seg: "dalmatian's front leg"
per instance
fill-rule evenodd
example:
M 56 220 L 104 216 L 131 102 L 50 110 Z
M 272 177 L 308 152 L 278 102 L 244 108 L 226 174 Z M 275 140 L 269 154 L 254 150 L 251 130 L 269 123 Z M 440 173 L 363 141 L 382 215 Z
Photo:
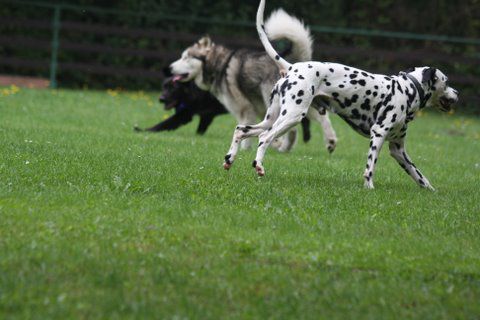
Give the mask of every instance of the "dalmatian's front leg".
M 367 189 L 374 189 L 374 185 L 373 181 L 375 170 L 376 162 L 377 164 L 379 154 L 382 148 L 388 133 L 387 131 L 381 128 L 378 125 L 372 126 L 371 133 L 370 145 L 367 162 L 366 169 L 364 174 L 365 184 L 364 184 Z
M 391 142 L 389 146 L 391 156 L 396 160 L 399 164 L 415 181 L 420 187 L 428 189 L 432 191 L 436 191 L 435 190 L 426 177 L 417 169 L 415 165 L 411 160 L 406 151 L 404 143 L 404 139 L 400 140 Z

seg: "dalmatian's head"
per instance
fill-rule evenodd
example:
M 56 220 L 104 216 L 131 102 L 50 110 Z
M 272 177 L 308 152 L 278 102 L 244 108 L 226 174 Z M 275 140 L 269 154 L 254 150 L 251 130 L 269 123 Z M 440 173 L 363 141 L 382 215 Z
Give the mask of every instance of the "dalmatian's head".
M 194 79 L 197 84 L 202 82 L 202 74 L 203 66 L 209 54 L 215 45 L 209 36 L 205 36 L 193 45 L 185 50 L 182 54 L 181 58 L 170 65 L 170 68 L 172 72 L 174 81 L 188 82 Z
M 458 102 L 459 98 L 459 94 L 457 90 L 449 86 L 448 77 L 441 71 L 437 69 L 429 67 L 423 67 L 419 68 L 415 68 L 409 72 L 411 74 L 416 78 L 420 80 L 422 85 L 425 90 L 426 95 L 430 97 L 425 105 L 428 107 L 434 107 L 444 112 L 448 112 L 452 110 L 452 105 Z

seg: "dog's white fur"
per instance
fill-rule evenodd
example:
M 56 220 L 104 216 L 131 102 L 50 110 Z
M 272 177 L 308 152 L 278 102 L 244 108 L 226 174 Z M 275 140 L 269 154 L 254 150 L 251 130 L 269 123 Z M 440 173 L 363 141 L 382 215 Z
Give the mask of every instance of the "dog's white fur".
M 416 167 L 410 159 L 405 148 L 405 140 L 408 123 L 413 120 L 417 111 L 427 106 L 436 107 L 443 111 L 449 111 L 452 105 L 458 101 L 458 91 L 448 86 L 448 77 L 439 70 L 427 67 L 415 68 L 409 72 L 403 72 L 398 76 L 388 76 L 369 73 L 359 69 L 339 64 L 319 62 L 300 62 L 292 65 L 279 56 L 268 40 L 263 24 L 263 14 L 266 0 L 261 0 L 257 16 L 257 29 L 268 54 L 275 60 L 279 67 L 288 71 L 287 75 L 278 81 L 272 94 L 271 103 L 264 121 L 256 125 L 244 126 L 237 126 L 229 152 L 225 158 L 224 168 L 229 170 L 238 152 L 238 143 L 246 137 L 259 136 L 260 142 L 253 165 L 260 177 L 266 174 L 262 163 L 267 149 L 273 140 L 286 132 L 308 114 L 317 113 L 316 109 L 310 107 L 315 98 L 321 99 L 322 106 L 335 112 L 361 134 L 370 138 L 370 148 L 364 177 L 366 188 L 374 189 L 373 177 L 379 154 L 384 142 L 389 141 L 391 154 L 404 170 L 423 188 L 434 189 L 428 180 Z

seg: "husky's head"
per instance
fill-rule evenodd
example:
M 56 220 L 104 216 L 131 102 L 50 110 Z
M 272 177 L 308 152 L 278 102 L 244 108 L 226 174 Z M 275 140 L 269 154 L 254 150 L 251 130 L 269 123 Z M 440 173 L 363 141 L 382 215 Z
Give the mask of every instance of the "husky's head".
M 421 79 L 421 83 L 426 93 L 430 97 L 426 103 L 426 107 L 434 107 L 444 112 L 448 112 L 452 110 L 452 105 L 458 102 L 459 98 L 459 94 L 457 90 L 449 86 L 448 77 L 441 71 L 437 69 L 429 67 L 423 67 L 419 68 L 412 68 L 409 73 L 418 79 Z
M 170 68 L 172 72 L 174 81 L 187 82 L 193 80 L 201 87 L 202 82 L 202 71 L 208 55 L 212 50 L 215 45 L 209 36 L 205 36 L 196 43 L 183 52 L 181 58 L 170 65 Z

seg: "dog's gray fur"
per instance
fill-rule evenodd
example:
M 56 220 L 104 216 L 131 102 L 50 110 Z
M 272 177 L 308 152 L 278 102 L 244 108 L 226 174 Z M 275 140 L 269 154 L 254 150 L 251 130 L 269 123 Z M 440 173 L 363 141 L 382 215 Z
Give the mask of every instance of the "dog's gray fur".
M 255 123 L 258 117 L 263 117 L 270 98 L 270 94 L 275 83 L 280 77 L 278 67 L 266 53 L 243 49 L 235 51 L 214 43 L 209 37 L 203 37 L 196 43 L 184 51 L 181 58 L 171 65 L 172 72 L 181 81 L 194 81 L 201 89 L 210 91 L 226 108 L 233 115 L 240 124 Z M 309 30 L 301 22 L 285 13 L 282 9 L 273 14 L 265 26 L 272 40 L 288 39 L 292 45 L 287 56 L 294 61 L 307 61 L 311 59 L 312 53 L 312 42 Z M 337 140 L 336 134 L 331 125 L 328 114 L 312 117 L 321 123 L 327 148 L 331 153 L 335 149 Z M 293 146 L 296 136 L 294 131 L 278 146 L 280 151 L 289 151 Z M 248 139 L 243 142 L 242 147 L 247 149 L 252 144 Z

